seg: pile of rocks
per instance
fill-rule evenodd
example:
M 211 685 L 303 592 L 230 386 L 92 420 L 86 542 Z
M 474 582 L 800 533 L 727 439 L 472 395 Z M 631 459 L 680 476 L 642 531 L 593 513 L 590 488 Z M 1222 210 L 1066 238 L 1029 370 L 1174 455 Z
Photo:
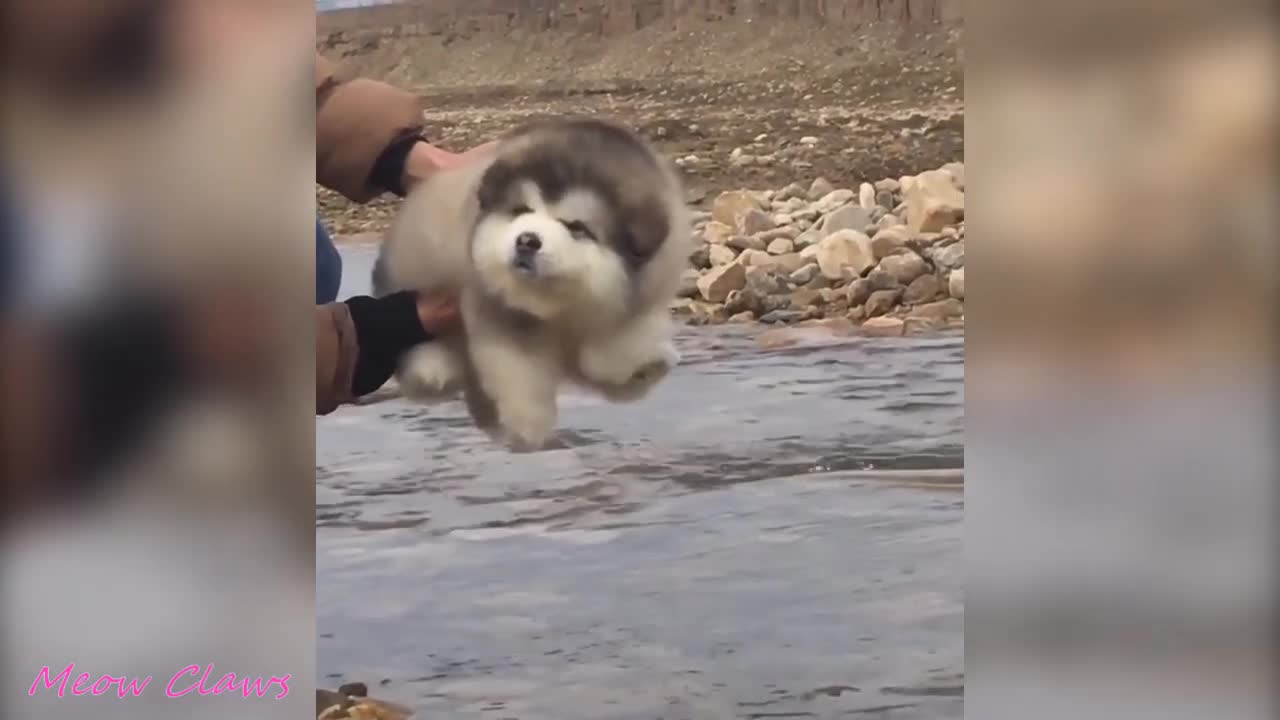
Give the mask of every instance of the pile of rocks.
M 807 188 L 795 183 L 777 191 L 729 191 L 716 197 L 709 212 L 697 213 L 694 227 L 696 246 L 673 310 L 692 324 L 755 322 L 786 324 L 819 319 L 846 318 L 870 333 L 890 335 L 962 324 L 964 292 L 964 166 L 959 162 L 917 175 L 862 184 L 857 190 L 836 187 L 819 177 Z
M 367 687 L 364 683 L 354 682 L 343 685 L 336 691 L 317 688 L 316 695 L 316 706 L 317 720 L 407 720 L 413 715 L 409 709 L 389 702 L 369 699 Z

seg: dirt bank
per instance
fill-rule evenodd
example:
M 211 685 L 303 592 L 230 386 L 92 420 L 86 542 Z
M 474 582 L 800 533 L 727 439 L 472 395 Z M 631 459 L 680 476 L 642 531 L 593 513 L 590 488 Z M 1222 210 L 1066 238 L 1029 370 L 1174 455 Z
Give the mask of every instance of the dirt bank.
M 908 35 L 896 28 L 825 28 L 802 24 L 779 24 L 766 28 L 747 22 L 725 22 L 697 30 L 674 32 L 646 29 L 618 38 L 578 38 L 562 33 L 451 40 L 438 37 L 394 38 L 364 49 L 350 46 L 329 48 L 362 73 L 421 91 L 431 136 L 444 146 L 459 149 L 478 144 L 523 121 L 540 115 L 578 113 L 608 115 L 638 130 L 672 157 L 682 158 L 691 201 L 700 204 L 722 190 L 775 188 L 824 176 L 838 186 L 853 187 L 866 180 L 912 174 L 963 158 L 963 76 L 959 29 L 940 27 Z M 395 203 L 389 199 L 359 208 L 322 191 L 321 212 L 339 236 L 383 229 Z M 736 163 L 731 156 L 738 149 L 762 162 Z

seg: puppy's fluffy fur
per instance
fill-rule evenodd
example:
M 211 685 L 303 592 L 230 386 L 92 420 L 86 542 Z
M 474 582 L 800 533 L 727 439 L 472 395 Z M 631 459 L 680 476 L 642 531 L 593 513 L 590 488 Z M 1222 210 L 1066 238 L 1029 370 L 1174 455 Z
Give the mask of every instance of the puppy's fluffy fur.
M 556 389 L 566 380 L 584 385 L 619 403 L 641 398 L 678 363 L 668 308 L 689 255 L 689 221 L 678 176 L 653 149 L 624 128 L 596 119 L 557 119 L 525 126 L 501 140 L 491 161 L 439 173 L 414 189 L 387 237 L 374 271 L 375 293 L 447 288 L 460 294 L 464 330 L 411 351 L 398 376 L 405 393 L 420 400 L 447 397 L 461 391 L 478 426 L 520 451 L 544 447 L 557 423 Z

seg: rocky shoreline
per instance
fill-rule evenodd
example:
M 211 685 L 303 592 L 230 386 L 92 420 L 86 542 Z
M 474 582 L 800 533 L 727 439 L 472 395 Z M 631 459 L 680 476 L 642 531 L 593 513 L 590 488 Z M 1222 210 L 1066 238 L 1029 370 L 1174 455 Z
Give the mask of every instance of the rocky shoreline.
M 856 189 L 837 187 L 821 176 L 805 186 L 795 182 L 779 190 L 737 190 L 722 192 L 709 203 L 709 209 L 694 210 L 694 249 L 671 312 L 682 322 L 694 326 L 719 324 L 820 325 L 836 334 L 896 336 L 963 327 L 965 290 L 964 164 L 955 162 L 916 175 L 861 183 Z M 379 240 L 380 232 L 339 236 L 336 240 Z
M 368 698 L 368 688 L 364 683 L 355 682 L 342 685 L 338 690 L 316 689 L 316 712 L 317 720 L 408 720 L 412 715 L 412 710 L 393 703 Z
M 713 200 L 710 209 L 695 214 L 694 231 L 696 246 L 672 312 L 689 324 L 756 323 L 783 325 L 832 320 L 859 328 L 862 334 L 894 336 L 964 325 L 964 165 L 957 162 L 913 176 L 862 183 L 856 188 L 839 188 L 820 177 L 807 187 L 794 183 L 780 190 L 724 192 Z
M 789 325 L 820 324 L 837 334 L 905 335 L 964 326 L 965 274 L 964 163 L 952 162 L 918 174 L 841 187 L 821 176 L 806 185 L 794 182 L 778 190 L 729 190 L 709 199 L 704 191 L 689 192 L 693 212 L 693 251 L 672 311 L 678 320 L 690 325 L 740 324 Z M 399 204 L 383 199 L 373 207 L 354 206 L 322 191 L 322 215 L 339 230 L 336 241 L 377 241 Z M 774 164 L 776 157 L 747 153 L 740 147 L 729 156 L 733 165 Z M 675 159 L 685 174 L 698 171 L 699 156 L 688 155 Z M 363 219 L 353 227 L 352 214 Z

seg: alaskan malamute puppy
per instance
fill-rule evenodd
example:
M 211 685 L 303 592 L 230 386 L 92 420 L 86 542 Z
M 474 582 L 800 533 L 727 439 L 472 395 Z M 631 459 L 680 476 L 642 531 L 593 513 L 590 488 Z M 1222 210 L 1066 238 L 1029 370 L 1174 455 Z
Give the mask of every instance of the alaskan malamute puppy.
M 599 119 L 554 119 L 525 126 L 501 140 L 490 160 L 437 174 L 412 190 L 385 241 L 374 272 L 375 293 L 446 288 L 459 292 L 464 330 L 411 351 L 397 376 L 406 395 L 419 399 L 447 397 L 462 391 L 476 424 L 518 451 L 543 448 L 557 426 L 557 388 L 566 380 L 595 389 L 614 402 L 627 402 L 643 396 L 677 364 L 668 305 L 675 295 L 690 253 L 690 224 L 678 176 L 654 150 L 629 131 Z

